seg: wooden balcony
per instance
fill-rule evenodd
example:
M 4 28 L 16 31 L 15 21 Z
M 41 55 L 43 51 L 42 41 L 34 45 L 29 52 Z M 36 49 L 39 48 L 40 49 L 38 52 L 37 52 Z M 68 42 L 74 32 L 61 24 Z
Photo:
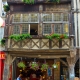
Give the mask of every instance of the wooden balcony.
M 8 3 L 23 3 L 22 0 L 7 0 Z M 46 2 L 46 0 L 35 0 L 35 3 L 42 3 Z M 60 3 L 66 2 L 70 2 L 72 0 L 60 0 Z
M 25 57 L 29 57 L 33 58 L 31 57 L 36 58 L 34 57 L 39 58 L 44 58 L 42 59 L 47 58 L 45 59 L 49 58 L 47 59 L 51 58 L 49 59 L 54 58 L 59 58 L 63 57 L 62 58 L 71 56 L 70 55 L 70 49 L 74 48 L 73 43 L 73 38 L 64 39 L 60 40 L 55 39 L 51 40 L 42 38 L 33 38 L 31 39 L 26 39 L 22 41 L 16 41 L 9 39 L 7 40 L 6 45 L 6 49 L 5 50 L 9 52 L 9 54 L 13 55 L 11 56 L 16 56 L 20 57 L 21 56 Z
M 8 40 L 8 44 L 7 48 L 10 49 L 14 49 L 25 50 L 23 49 L 30 50 L 30 49 L 37 50 L 43 50 L 46 49 L 44 50 L 54 49 L 52 50 L 59 49 L 69 49 L 73 47 L 73 39 L 71 38 L 72 39 L 68 38 L 70 39 L 64 39 L 60 40 L 56 39 L 51 40 L 47 39 L 41 39 L 35 38 L 37 39 L 31 38 L 33 39 L 26 39 L 22 41 L 16 41 L 9 39 Z

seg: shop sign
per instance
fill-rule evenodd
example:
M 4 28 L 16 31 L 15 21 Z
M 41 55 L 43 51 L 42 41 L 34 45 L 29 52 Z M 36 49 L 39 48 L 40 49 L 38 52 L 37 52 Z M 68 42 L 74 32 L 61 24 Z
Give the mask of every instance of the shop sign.
M 5 59 L 5 53 L 4 52 L 0 52 L 0 59 Z

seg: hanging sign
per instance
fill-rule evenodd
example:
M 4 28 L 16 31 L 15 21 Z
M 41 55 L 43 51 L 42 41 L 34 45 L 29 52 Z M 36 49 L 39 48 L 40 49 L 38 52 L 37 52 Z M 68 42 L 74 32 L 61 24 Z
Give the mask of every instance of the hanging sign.
M 5 59 L 5 53 L 1 51 L 0 52 L 0 59 Z

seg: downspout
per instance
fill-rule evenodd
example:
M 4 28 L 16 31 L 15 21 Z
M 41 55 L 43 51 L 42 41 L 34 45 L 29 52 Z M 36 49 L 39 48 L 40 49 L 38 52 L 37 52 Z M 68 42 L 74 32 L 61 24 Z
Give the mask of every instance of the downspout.
M 77 1 L 76 0 L 72 0 L 72 6 L 71 4 L 72 8 L 72 11 L 74 15 L 74 27 L 75 39 L 75 47 L 79 46 L 77 44 L 77 37 L 78 39 L 77 30 L 77 25 L 78 27 L 77 22 L 77 15 L 76 11 L 77 7 Z
M 80 0 L 77 0 L 77 16 L 78 14 L 77 19 L 78 17 L 77 21 L 78 25 L 77 29 L 78 27 L 77 31 L 78 39 L 77 37 L 78 41 L 77 39 L 78 43 L 78 48 L 80 48 L 80 21 L 79 23 L 80 19 Z

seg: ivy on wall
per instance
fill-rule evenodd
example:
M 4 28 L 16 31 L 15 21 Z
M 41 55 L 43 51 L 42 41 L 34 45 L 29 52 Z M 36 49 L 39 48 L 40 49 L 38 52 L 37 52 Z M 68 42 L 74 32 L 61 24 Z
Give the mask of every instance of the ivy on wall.
M 34 0 L 23 0 L 21 1 L 27 4 L 34 4 Z

